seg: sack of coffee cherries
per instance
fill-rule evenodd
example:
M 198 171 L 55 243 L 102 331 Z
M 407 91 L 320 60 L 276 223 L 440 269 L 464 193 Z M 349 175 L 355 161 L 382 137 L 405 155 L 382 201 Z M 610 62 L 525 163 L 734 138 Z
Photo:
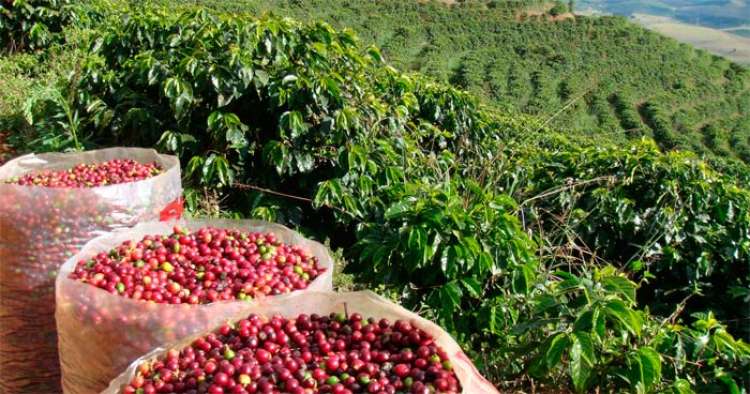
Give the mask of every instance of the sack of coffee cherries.
M 114 232 L 93 240 L 64 264 L 58 275 L 56 288 L 57 308 L 56 313 L 64 393 L 94 393 L 102 390 L 135 359 L 154 348 L 209 329 L 228 320 L 250 306 L 288 293 L 297 294 L 303 299 L 309 291 L 328 291 L 332 289 L 333 261 L 326 247 L 280 225 L 261 221 L 216 219 L 173 222 L 153 222 L 140 224 L 130 229 Z
M 0 393 L 52 393 L 61 391 L 54 316 L 54 285 L 57 271 L 64 262 L 92 238 L 115 229 L 133 226 L 140 221 L 176 218 L 181 214 L 181 182 L 179 162 L 175 156 L 161 155 L 150 149 L 115 148 L 78 153 L 32 154 L 16 158 L 0 166 L 0 300 Z
M 369 291 L 345 293 L 321 292 L 297 293 L 271 298 L 245 308 L 233 318 L 209 330 L 157 348 L 133 362 L 124 372 L 111 382 L 104 394 L 126 394 L 164 392 L 209 393 L 340 393 L 450 393 L 485 394 L 498 393 L 494 386 L 483 378 L 450 335 L 433 323 Z

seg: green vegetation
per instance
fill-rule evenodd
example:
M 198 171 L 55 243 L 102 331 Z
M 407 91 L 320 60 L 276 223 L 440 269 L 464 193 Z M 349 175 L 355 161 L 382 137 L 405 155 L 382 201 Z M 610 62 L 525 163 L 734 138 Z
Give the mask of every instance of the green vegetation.
M 419 74 L 405 74 L 388 65 L 377 47 L 324 23 L 301 23 L 273 16 L 233 16 L 198 8 L 182 12 L 116 2 L 100 2 L 70 8 L 71 25 L 34 54 L 14 54 L 1 60 L 0 70 L 25 70 L 21 75 L 7 76 L 27 97 L 11 97 L 23 106 L 1 105 L 0 121 L 17 131 L 15 144 L 25 150 L 67 150 L 78 140 L 86 147 L 118 145 L 154 146 L 178 154 L 183 162 L 189 209 L 206 214 L 262 218 L 289 224 L 342 250 L 347 276 L 339 284 L 375 288 L 443 325 L 464 345 L 482 371 L 504 390 L 550 387 L 578 392 L 741 392 L 750 386 L 750 346 L 745 342 L 750 300 L 750 191 L 745 187 L 746 165 L 714 158 L 710 165 L 691 153 L 663 152 L 660 147 L 697 143 L 669 123 L 668 104 L 651 97 L 636 107 L 637 85 L 622 91 L 598 90 L 549 123 L 550 97 L 577 98 L 583 86 L 540 67 L 508 67 L 495 82 L 509 87 L 493 99 L 505 112 L 485 105 L 472 95 Z M 435 63 L 446 79 L 471 87 L 476 68 L 488 68 L 477 51 L 449 69 Z M 386 1 L 373 29 L 402 7 L 405 17 L 416 10 L 437 21 L 453 16 L 436 4 L 418 5 Z M 725 131 L 718 125 L 689 123 L 707 135 L 696 142 L 729 149 L 723 138 L 745 139 L 746 122 Z M 625 32 L 606 24 L 625 24 L 621 19 L 564 22 L 526 21 L 517 26 L 590 26 L 592 37 Z M 605 127 L 622 137 L 579 138 L 580 132 L 560 133 L 589 123 Z M 507 43 L 519 59 L 538 59 L 534 47 Z M 495 11 L 514 21 L 516 8 L 492 2 Z M 457 10 L 483 19 L 485 5 Z M 446 45 L 434 47 L 442 55 L 418 59 L 448 60 Z M 464 33 L 477 49 L 488 38 Z M 580 118 L 589 105 L 609 111 Z M 647 75 L 617 74 L 617 79 L 635 81 Z M 343 7 L 321 7 L 321 12 L 350 12 Z M 376 7 L 372 2 L 349 2 L 349 6 Z M 12 67 L 17 62 L 39 63 L 34 67 Z M 397 47 L 385 41 L 391 60 Z M 661 135 L 658 144 L 641 135 Z M 397 26 L 416 29 L 417 24 L 401 22 Z M 514 113 L 523 109 L 542 118 Z M 285 7 L 303 10 L 295 1 Z M 718 98 L 737 98 L 716 91 Z M 464 28 L 476 28 L 469 17 Z
M 10 52 L 20 51 L 26 49 L 35 49 L 42 48 L 48 45 L 54 40 L 59 40 L 63 26 L 70 22 L 69 15 L 66 8 L 70 7 L 70 0 L 54 0 L 50 1 L 36 0 L 27 0 L 25 1 L 5 1 L 0 9 L 0 48 Z
M 448 7 L 438 2 L 368 1 L 324 0 L 299 1 L 279 0 L 262 1 L 257 0 L 201 0 L 197 3 L 222 12 L 275 13 L 309 21 L 324 20 L 339 28 L 353 28 L 365 43 L 378 44 L 388 62 L 403 70 L 418 71 L 471 92 L 484 102 L 507 111 L 531 114 L 546 119 L 554 117 L 549 124 L 554 128 L 581 135 L 604 134 L 611 140 L 622 141 L 640 135 L 652 136 L 661 147 L 688 149 L 704 155 L 743 159 L 742 147 L 737 151 L 727 138 L 730 131 L 750 117 L 750 72 L 744 67 L 644 29 L 619 17 L 578 17 L 551 22 L 548 15 L 567 9 L 567 3 L 536 1 L 519 2 L 483 1 L 465 2 Z M 645 101 L 662 108 L 658 124 L 645 124 L 632 134 L 630 113 L 640 114 Z M 728 147 L 718 151 L 703 143 L 702 127 L 710 124 L 724 132 L 718 145 Z M 736 139 L 748 141 L 750 134 L 737 134 Z M 619 106 L 612 104 L 614 97 L 620 97 Z M 602 105 L 602 99 L 611 105 Z

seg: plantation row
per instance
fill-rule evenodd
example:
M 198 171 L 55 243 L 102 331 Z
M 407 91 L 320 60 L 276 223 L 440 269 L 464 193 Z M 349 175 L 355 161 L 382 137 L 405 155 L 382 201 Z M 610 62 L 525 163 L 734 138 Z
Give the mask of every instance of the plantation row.
M 551 123 L 558 129 L 585 135 L 602 134 L 613 141 L 624 141 L 629 138 L 652 137 L 664 148 L 678 147 L 704 154 L 748 161 L 750 130 L 748 123 L 750 103 L 750 77 L 747 68 L 644 29 L 620 17 L 577 17 L 551 21 L 555 2 L 533 1 L 494 2 L 474 1 L 445 6 L 442 2 L 406 2 L 395 0 L 364 2 L 341 0 L 294 1 L 222 0 L 202 0 L 197 3 L 220 11 L 256 14 L 268 11 L 309 21 L 324 20 L 339 28 L 352 28 L 368 43 L 380 45 L 387 60 L 402 69 L 422 72 L 442 82 L 449 82 L 472 92 L 484 102 L 511 111 L 535 115 L 544 119 L 555 116 Z M 658 128 L 637 118 L 621 117 L 622 111 L 613 105 L 595 105 L 597 100 L 611 101 L 616 96 L 620 96 L 620 105 L 637 114 L 647 100 L 663 108 L 664 123 Z M 710 124 L 719 131 L 716 144 L 706 143 L 703 127 Z M 560 114 L 556 112 L 568 104 L 567 110 Z M 171 0 L 162 0 L 162 4 L 172 4 Z
M 15 113 L 1 114 L 21 127 L 15 141 L 25 148 L 57 150 L 110 145 L 151 146 L 179 155 L 185 166 L 188 208 L 199 213 L 216 212 L 209 202 L 217 200 L 226 215 L 263 218 L 285 223 L 342 249 L 355 283 L 374 288 L 432 319 L 452 333 L 499 388 L 566 387 L 572 391 L 627 390 L 642 392 L 735 392 L 750 384 L 750 346 L 745 342 L 750 294 L 750 191 L 689 153 L 665 152 L 648 139 L 617 145 L 602 141 L 588 142 L 553 131 L 535 118 L 500 113 L 480 106 L 475 97 L 418 74 L 404 74 L 389 66 L 377 48 L 363 45 L 351 31 L 337 31 L 325 23 L 302 24 L 285 18 L 216 15 L 203 9 L 183 12 L 106 1 L 64 6 L 61 19 L 52 18 L 47 43 L 35 41 L 33 32 L 14 30 L 15 40 L 37 53 L 10 55 L 10 60 L 43 62 L 26 76 L 37 93 L 26 102 L 23 120 Z M 65 78 L 49 80 L 42 70 L 59 66 L 57 59 L 75 54 Z M 640 110 L 654 127 L 662 123 L 658 105 Z M 599 96 L 596 106 L 616 105 L 618 98 Z M 543 75 L 537 75 L 536 90 L 544 91 Z M 634 110 L 622 104 L 620 119 Z

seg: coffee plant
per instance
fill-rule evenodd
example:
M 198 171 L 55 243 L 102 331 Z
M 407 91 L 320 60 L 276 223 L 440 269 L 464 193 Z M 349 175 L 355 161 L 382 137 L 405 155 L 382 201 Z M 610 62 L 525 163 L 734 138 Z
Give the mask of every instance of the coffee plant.
M 748 313 L 725 306 L 730 297 L 747 306 L 750 192 L 693 157 L 680 153 L 663 153 L 651 142 L 636 142 L 621 148 L 565 138 L 531 117 L 496 113 L 480 105 L 472 96 L 416 74 L 404 74 L 386 64 L 378 48 L 362 46 L 352 31 L 338 31 L 324 23 L 301 24 L 286 18 L 217 15 L 200 8 L 181 12 L 141 6 L 104 14 L 76 44 L 88 48 L 72 75 L 55 88 L 65 100 L 37 101 L 56 122 L 30 120 L 41 135 L 69 136 L 72 118 L 82 146 L 117 145 L 153 146 L 179 155 L 185 167 L 189 206 L 196 207 L 212 192 L 230 214 L 276 219 L 331 239 L 332 246 L 344 248 L 349 271 L 362 285 L 375 287 L 442 324 L 474 355 L 474 361 L 503 388 L 537 384 L 583 392 L 596 390 L 682 393 L 714 391 L 739 392 L 750 383 L 747 374 L 750 352 L 739 336 Z M 537 80 L 540 99 L 550 93 L 541 75 Z
M 0 4 L 0 51 L 9 52 L 14 52 L 28 49 L 32 50 L 42 48 L 59 39 L 64 25 L 70 22 L 71 15 L 69 11 L 71 0 L 3 0 Z
M 716 172 L 690 154 L 674 152 L 662 154 L 653 142 L 646 141 L 619 149 L 573 144 L 559 138 L 554 143 L 528 144 L 507 150 L 517 158 L 505 174 L 496 174 L 498 178 L 512 178 L 521 186 L 512 191 L 521 201 L 532 200 L 525 211 L 528 220 L 544 224 L 547 238 L 557 238 L 556 244 L 588 248 L 605 261 L 616 262 L 634 272 L 645 281 L 640 292 L 640 302 L 651 305 L 652 311 L 669 314 L 673 305 L 685 297 L 690 297 L 688 311 L 711 309 L 724 319 L 731 320 L 734 331 L 747 336 L 747 312 L 750 308 L 747 289 L 750 283 L 750 194 L 731 179 Z M 727 305 L 727 300 L 733 300 L 733 305 Z

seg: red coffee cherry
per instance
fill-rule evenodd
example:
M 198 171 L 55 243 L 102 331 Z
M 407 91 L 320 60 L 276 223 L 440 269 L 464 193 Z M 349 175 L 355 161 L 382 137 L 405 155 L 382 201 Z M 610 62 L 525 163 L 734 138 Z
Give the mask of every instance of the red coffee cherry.
M 305 288 L 326 270 L 316 258 L 299 246 L 281 243 L 273 233 L 249 233 L 244 231 L 205 227 L 192 232 L 176 227 L 170 235 L 149 235 L 137 242 L 127 241 L 109 252 L 102 252 L 87 260 L 79 261 L 69 278 L 87 283 L 123 297 L 159 303 L 176 304 L 184 303 L 203 304 L 227 300 L 248 300 L 265 295 L 278 295 Z M 282 341 L 289 341 L 285 335 Z
M 171 350 L 158 359 L 144 362 L 130 383 L 121 389 L 122 393 L 146 392 L 146 387 L 154 387 L 159 392 L 194 393 L 337 393 L 342 394 L 367 393 L 460 393 L 461 386 L 443 350 L 436 346 L 428 334 L 420 332 L 419 341 L 411 341 L 408 334 L 419 329 L 404 321 L 368 323 L 365 327 L 373 325 L 375 336 L 370 340 L 353 340 L 354 326 L 362 326 L 362 318 L 357 313 L 348 318 L 335 314 L 329 316 L 307 315 L 302 314 L 290 320 L 276 315 L 267 320 L 254 315 L 230 325 L 222 326 L 214 332 L 198 338 L 191 345 L 180 350 Z M 280 339 L 301 335 L 306 341 L 287 341 Z M 395 332 L 402 332 L 403 341 L 392 341 Z M 415 358 L 412 348 L 418 348 L 418 354 L 425 357 Z M 333 341 L 344 346 L 328 346 Z M 247 337 L 243 332 L 257 333 Z M 163 387 L 170 383 L 169 391 Z M 436 361 L 430 364 L 426 360 Z

